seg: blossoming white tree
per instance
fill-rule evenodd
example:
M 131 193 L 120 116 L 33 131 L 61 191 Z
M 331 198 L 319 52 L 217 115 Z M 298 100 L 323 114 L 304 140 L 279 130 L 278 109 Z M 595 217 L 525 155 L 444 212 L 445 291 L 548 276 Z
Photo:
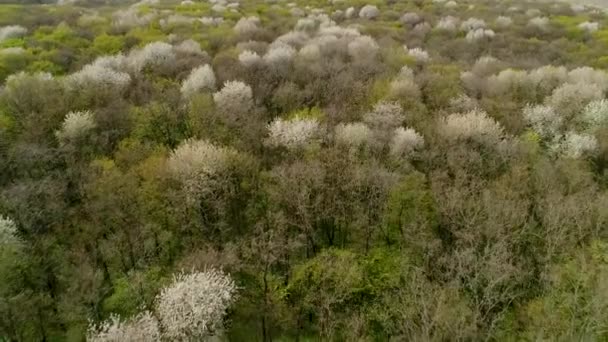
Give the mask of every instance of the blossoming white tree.
M 219 147 L 204 140 L 186 140 L 181 144 L 170 154 L 168 162 L 168 170 L 171 176 L 180 182 L 189 198 L 194 199 L 207 192 L 213 190 L 213 182 L 216 176 L 220 175 L 227 167 L 233 157 L 237 155 L 237 152 L 229 148 Z
M 21 239 L 19 238 L 16 224 L 10 218 L 0 215 L 0 245 L 3 249 L 7 245 L 17 245 L 21 243 Z
M 216 82 L 215 75 L 212 68 L 207 64 L 206 64 L 197 68 L 193 69 L 188 77 L 182 84 L 181 90 L 182 96 L 187 98 L 191 96 L 200 91 L 211 91 L 215 90 Z
M 150 311 L 145 311 L 126 321 L 121 320 L 119 316 L 114 315 L 108 320 L 99 324 L 93 324 L 89 326 L 87 337 L 87 341 L 92 342 L 122 342 L 126 341 L 133 342 L 138 342 L 161 341 L 161 335 L 157 320 Z
M 357 148 L 369 142 L 372 136 L 372 133 L 368 126 L 360 122 L 355 122 L 357 123 L 340 124 L 335 127 L 335 135 L 336 143 L 354 148 Z
M 453 142 L 460 141 L 464 142 L 470 140 L 491 147 L 496 147 L 500 141 L 504 138 L 504 132 L 502 126 L 492 118 L 488 117 L 485 112 L 479 110 L 475 110 L 464 114 L 452 114 L 443 119 L 439 122 L 438 131 L 440 135 L 449 141 Z
M 424 138 L 418 133 L 414 129 L 410 128 L 399 127 L 394 130 L 392 138 L 390 143 L 389 150 L 390 155 L 397 158 L 400 157 L 406 157 L 416 150 L 424 146 Z
M 319 129 L 319 123 L 317 119 L 311 118 L 296 118 L 289 120 L 285 120 L 278 118 L 268 125 L 269 135 L 266 143 L 272 146 L 283 146 L 289 149 L 295 149 L 304 147 L 313 139 L 317 136 Z
M 240 81 L 227 81 L 221 90 L 213 94 L 213 98 L 217 108 L 221 113 L 238 116 L 247 113 L 253 106 L 253 95 L 251 87 Z
M 163 331 L 164 338 L 173 341 L 189 341 L 208 337 L 213 335 L 222 328 L 224 317 L 228 308 L 234 301 L 237 288 L 231 277 L 218 270 L 211 269 L 203 272 L 197 272 L 189 274 L 181 273 L 175 276 L 171 285 L 163 289 L 157 298 L 157 312 Z
M 96 123 L 94 119 L 93 114 L 89 111 L 78 111 L 76 112 L 71 112 L 67 114 L 62 124 L 61 129 L 56 132 L 56 136 L 60 143 L 64 144 L 69 142 L 73 142 L 80 138 L 96 127 Z
M 523 113 L 524 118 L 534 131 L 539 134 L 542 138 L 551 139 L 559 134 L 562 124 L 563 119 L 554 109 L 553 107 L 543 105 L 531 106 L 529 105 L 524 108 Z

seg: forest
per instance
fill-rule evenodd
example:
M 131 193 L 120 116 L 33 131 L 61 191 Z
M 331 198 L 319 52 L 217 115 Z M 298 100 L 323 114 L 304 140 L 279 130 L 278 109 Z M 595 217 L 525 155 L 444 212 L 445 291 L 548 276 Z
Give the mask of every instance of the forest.
M 193 341 L 608 341 L 608 11 L 576 2 L 517 0 L 112 0 L 2 1 L 0 12 L 0 341 L 79 341 L 102 342 Z

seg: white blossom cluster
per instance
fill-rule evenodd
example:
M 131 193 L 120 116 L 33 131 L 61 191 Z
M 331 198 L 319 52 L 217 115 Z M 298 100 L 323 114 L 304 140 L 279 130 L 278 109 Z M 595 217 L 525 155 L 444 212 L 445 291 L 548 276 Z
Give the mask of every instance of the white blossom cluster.
M 398 127 L 393 132 L 392 138 L 390 144 L 390 155 L 397 158 L 409 156 L 413 152 L 423 147 L 424 145 L 424 138 L 418 133 L 414 129 L 410 128 Z
M 416 62 L 420 63 L 424 63 L 429 61 L 430 59 L 429 53 L 427 51 L 420 48 L 414 48 L 408 49 L 408 47 L 404 45 L 404 49 L 405 49 L 408 56 L 412 57 Z
M 183 142 L 170 154 L 168 162 L 168 168 L 169 174 L 181 184 L 185 192 L 188 199 L 193 201 L 210 191 L 214 188 L 214 181 L 216 177 L 221 176 L 222 172 L 229 166 L 231 161 L 238 153 L 231 149 L 217 146 L 205 140 L 194 140 L 190 139 Z
M 84 89 L 94 89 L 104 91 L 115 91 L 120 92 L 126 89 L 132 80 L 129 74 L 125 72 L 117 71 L 109 66 L 104 66 L 104 63 L 111 63 L 117 61 L 112 59 L 104 59 L 96 63 L 85 65 L 81 70 L 70 75 L 65 80 L 67 88 L 74 91 L 78 91 Z
M 468 42 L 475 42 L 486 39 L 490 39 L 494 38 L 495 34 L 494 30 L 488 29 L 483 29 L 479 28 L 481 29 L 475 29 L 468 32 L 465 38 Z
M 474 110 L 480 108 L 479 103 L 475 99 L 468 96 L 469 95 L 461 94 L 454 98 L 450 99 L 449 103 L 450 105 L 450 109 L 454 112 L 469 112 Z
M 49 73 L 44 72 L 40 72 L 32 74 L 21 71 L 15 74 L 9 75 L 6 80 L 4 90 L 9 97 L 15 97 L 22 93 L 27 88 L 34 84 L 43 84 L 47 83 L 54 82 L 53 76 Z
M 595 100 L 599 100 L 603 98 L 603 90 L 596 84 L 590 83 L 586 84 L 580 83 L 566 83 L 555 89 L 551 95 L 545 99 L 545 102 L 567 117 L 571 117 L 580 111 L 590 102 Z
M 6 48 L 0 49 L 0 54 L 5 55 L 22 55 L 26 53 L 26 51 L 24 48 L 20 47 L 8 47 L 10 48 Z
M 369 142 L 372 137 L 372 132 L 369 127 L 365 124 L 360 122 L 354 122 L 356 123 L 338 124 L 335 128 L 335 139 L 337 144 L 351 147 L 356 149 L 364 145 Z
M 181 89 L 182 96 L 187 98 L 201 91 L 211 91 L 215 90 L 216 84 L 216 78 L 213 70 L 210 65 L 206 64 L 192 70 L 189 76 L 183 81 Z
M 253 106 L 253 95 L 251 87 L 240 81 L 227 81 L 221 90 L 213 94 L 214 101 L 219 111 L 226 114 L 239 115 L 247 113 Z
M 524 118 L 534 131 L 539 134 L 542 138 L 551 139 L 560 134 L 563 119 L 551 106 L 541 105 L 531 106 L 529 105 L 524 108 L 523 113 Z
M 127 321 L 122 321 L 119 316 L 114 315 L 108 320 L 97 325 L 90 325 L 87 334 L 87 341 L 92 342 L 122 342 L 126 341 L 133 342 L 161 341 L 161 334 L 157 319 L 148 311 L 139 314 L 133 318 Z
M 179 54 L 184 54 L 198 56 L 207 56 L 206 52 L 202 50 L 199 43 L 191 39 L 187 39 L 178 44 L 173 47 L 174 52 L 178 53 Z
M 313 118 L 301 118 L 297 117 L 289 120 L 285 120 L 280 118 L 273 120 L 268 126 L 269 135 L 266 142 L 271 146 L 283 146 L 289 149 L 297 149 L 305 147 L 309 143 L 318 136 L 319 130 L 319 123 L 317 119 Z
M 535 17 L 531 19 L 530 19 L 527 26 L 532 27 L 544 31 L 548 30 L 549 26 L 549 19 L 546 17 Z
M 439 123 L 438 128 L 439 134 L 447 140 L 452 142 L 461 141 L 461 142 L 471 140 L 483 145 L 496 147 L 500 141 L 504 138 L 504 132 L 502 126 L 484 112 L 479 110 L 475 110 L 464 114 L 452 114 L 442 119 Z
M 245 50 L 240 53 L 238 57 L 240 64 L 248 68 L 250 68 L 256 66 L 261 65 L 263 61 L 261 56 L 260 56 L 255 52 L 249 50 Z
M 412 26 L 412 27 L 416 25 L 421 22 L 422 22 L 422 18 L 417 13 L 413 12 L 409 12 L 402 15 L 399 20 L 405 25 Z
M 79 111 L 68 113 L 65 118 L 60 129 L 56 132 L 56 136 L 60 143 L 64 144 L 70 142 L 74 142 L 88 133 L 96 127 L 96 123 L 93 114 L 89 111 Z
M 454 9 L 458 7 L 458 3 L 456 1 L 452 0 L 448 1 L 447 1 L 444 6 L 449 9 Z
M 578 26 L 578 28 L 587 32 L 592 33 L 598 31 L 600 27 L 598 22 L 592 22 L 586 21 L 581 23 Z
M 569 71 L 565 68 L 548 65 L 528 71 L 522 70 L 506 69 L 492 75 L 478 73 L 475 69 L 470 72 L 462 72 L 461 78 L 466 87 L 470 90 L 476 90 L 492 96 L 503 95 L 517 88 L 523 88 L 536 89 L 543 94 L 552 95 L 552 99 L 548 99 L 551 105 L 557 108 L 561 106 L 560 102 L 567 104 L 568 98 L 576 103 L 589 101 L 595 99 L 608 89 L 608 74 L 604 71 L 587 67 L 580 67 Z M 583 96 L 577 99 L 572 98 L 579 95 Z
M 373 5 L 366 5 L 360 9 L 359 13 L 359 17 L 365 19 L 372 20 L 370 19 L 375 19 L 380 13 L 377 7 Z
M 19 38 L 24 36 L 27 34 L 28 30 L 24 27 L 17 25 L 10 25 L 8 26 L 4 26 L 0 28 L 0 42 L 1 42 L 8 39 L 15 38 Z
M 390 102 L 379 102 L 374 106 L 372 110 L 363 116 L 363 120 L 370 128 L 384 132 L 389 132 L 402 124 L 405 119 L 405 115 L 402 108 L 398 103 Z
M 233 280 L 227 275 L 220 271 L 212 269 L 206 271 L 187 274 L 182 273 L 175 276 L 172 284 L 161 291 L 157 298 L 157 312 L 163 333 L 163 337 L 172 341 L 186 341 L 200 339 L 211 336 L 222 327 L 224 317 L 228 308 L 234 301 L 237 288 Z
M 486 22 L 482 19 L 472 17 L 462 22 L 460 26 L 460 30 L 464 32 L 469 32 L 475 30 L 481 29 L 485 29 L 486 27 Z
M 132 7 L 125 10 L 119 10 L 113 13 L 112 17 L 113 17 L 112 25 L 116 28 L 121 29 L 128 29 L 136 27 L 141 27 L 149 24 L 155 19 L 156 15 L 154 12 L 141 15 L 136 7 Z
M 580 119 L 586 126 L 593 127 L 600 126 L 608 123 L 608 100 L 603 99 L 590 102 L 584 109 L 581 115 Z
M 21 243 L 21 239 L 19 237 L 17 227 L 15 223 L 10 218 L 0 215 L 0 244 L 0 248 L 4 248 L 4 246 L 11 245 L 17 245 Z
M 553 146 L 554 151 L 568 158 L 577 159 L 593 156 L 596 152 L 599 145 L 597 139 L 592 135 L 584 133 L 568 132 L 565 136 L 555 142 Z
M 453 32 L 457 31 L 459 23 L 459 19 L 455 17 L 451 16 L 448 16 L 441 18 L 437 24 L 436 25 L 436 29 L 446 31 Z
M 284 71 L 288 68 L 296 54 L 296 50 L 289 45 L 283 43 L 272 46 L 263 57 L 264 62 L 275 70 L 279 70 Z
M 139 50 L 133 50 L 129 55 L 129 61 L 135 71 L 140 71 L 147 67 L 165 67 L 174 63 L 175 59 L 175 54 L 173 50 L 173 46 L 164 42 L 157 41 L 148 44 Z
M 351 41 L 348 45 L 348 54 L 352 57 L 354 61 L 370 61 L 375 59 L 377 55 L 379 50 L 379 46 L 372 37 L 368 36 L 360 36 Z
M 109 320 L 96 324 L 90 323 L 87 333 L 87 342 L 127 342 L 172 341 L 192 341 L 210 338 L 223 328 L 223 320 L 227 312 L 228 307 L 234 302 L 237 289 L 236 284 L 229 275 L 214 269 L 210 269 L 202 272 L 195 272 L 190 274 L 182 273 L 175 275 L 173 281 L 169 286 L 164 288 L 156 298 L 156 308 L 154 312 L 144 311 L 127 320 L 123 320 L 118 316 L 112 315 Z
M 415 82 L 413 70 L 406 66 L 403 66 L 396 78 L 390 82 L 389 94 L 390 98 L 395 99 L 400 99 L 409 98 L 418 99 L 421 95 L 421 91 L 419 87 Z
M 510 27 L 512 25 L 513 21 L 510 17 L 506 16 L 500 16 L 496 18 L 495 23 L 496 27 L 503 29 Z
M 212 17 L 206 16 L 198 19 L 203 25 L 208 26 L 218 26 L 224 22 L 224 19 L 221 17 Z
M 234 32 L 239 35 L 243 35 L 245 36 L 249 35 L 254 34 L 260 30 L 260 26 L 261 22 L 259 18 L 254 16 L 244 17 L 240 18 L 233 28 Z

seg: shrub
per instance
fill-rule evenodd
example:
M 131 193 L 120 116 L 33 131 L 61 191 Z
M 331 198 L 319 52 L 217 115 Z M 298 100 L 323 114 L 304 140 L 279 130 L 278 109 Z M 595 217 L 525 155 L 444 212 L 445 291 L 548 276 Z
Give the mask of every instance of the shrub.
M 503 67 L 503 63 L 497 59 L 491 56 L 483 56 L 478 58 L 473 66 L 471 70 L 475 75 L 482 77 L 486 77 L 496 73 Z
M 213 94 L 214 101 L 219 111 L 226 114 L 238 115 L 247 113 L 253 106 L 253 96 L 251 87 L 244 83 L 239 81 L 227 81 L 221 90 Z
M 348 54 L 352 57 L 354 61 L 370 61 L 375 59 L 377 55 L 379 48 L 377 44 L 374 39 L 368 36 L 361 36 L 356 38 L 348 44 Z
M 266 63 L 268 65 L 274 69 L 283 70 L 290 65 L 297 51 L 292 47 L 285 44 L 280 45 L 271 47 L 268 51 L 264 56 L 263 59 Z
M 71 112 L 67 114 L 63 122 L 60 130 L 56 132 L 57 139 L 63 144 L 76 141 L 95 128 L 96 124 L 93 115 L 90 111 L 81 111 L 79 112 Z
M 364 5 L 359 12 L 359 17 L 365 19 L 375 19 L 380 13 L 377 7 L 373 5 Z
M 466 36 L 466 40 L 469 42 L 474 42 L 479 41 L 485 39 L 490 39 L 494 37 L 495 35 L 494 31 L 490 29 L 476 29 L 468 32 Z
M 172 284 L 162 290 L 157 299 L 157 311 L 163 331 L 163 336 L 170 340 L 195 340 L 212 336 L 222 328 L 224 318 L 230 305 L 234 302 L 237 288 L 233 280 L 223 272 L 212 269 L 207 271 L 188 274 L 181 273 L 174 277 Z
M 183 41 L 177 45 L 173 47 L 173 50 L 177 53 L 199 56 L 207 56 L 207 53 L 202 50 L 199 43 L 191 39 L 188 39 Z
M 452 32 L 455 32 L 458 28 L 459 20 L 456 18 L 452 16 L 448 16 L 440 19 L 436 26 L 436 29 Z
M 595 32 L 599 30 L 599 23 L 595 22 L 590 22 L 586 21 L 584 22 L 579 24 L 578 27 L 579 28 L 587 32 L 591 33 Z
M 241 52 L 238 57 L 240 63 L 244 66 L 248 68 L 256 66 L 261 64 L 262 62 L 262 57 L 261 57 L 255 52 L 248 50 L 244 50 L 246 51 Z
M 297 117 L 290 120 L 284 120 L 280 118 L 274 120 L 268 127 L 269 135 L 267 141 L 269 145 L 274 147 L 283 146 L 289 149 L 296 149 L 304 147 L 313 139 L 318 135 L 319 129 L 319 123 L 317 119 L 313 118 L 301 118 Z
M 536 17 L 529 20 L 528 25 L 530 27 L 538 29 L 542 31 L 547 31 L 549 27 L 549 19 L 546 17 Z
M 400 17 L 400 22 L 404 24 L 405 25 L 412 26 L 412 27 L 416 25 L 422 21 L 422 19 L 418 14 L 413 12 L 409 12 Z
M 122 29 L 127 29 L 137 27 L 141 27 L 147 25 L 154 20 L 156 14 L 152 13 L 148 13 L 144 15 L 139 16 L 139 11 L 135 8 L 130 8 L 126 10 L 119 10 L 113 13 L 113 21 L 112 23 L 115 28 Z
M 461 23 L 460 28 L 461 31 L 467 32 L 475 30 L 484 29 L 486 28 L 486 24 L 484 20 L 472 17 Z
M 212 68 L 207 64 L 206 64 L 197 68 L 193 69 L 187 79 L 182 83 L 181 92 L 183 96 L 187 98 L 191 96 L 200 91 L 211 91 L 215 90 L 216 82 L 215 75 Z
M 495 23 L 496 27 L 504 29 L 509 27 L 512 25 L 513 21 L 510 17 L 504 16 L 500 16 L 496 18 Z
M 133 318 L 125 322 L 121 321 L 120 317 L 113 315 L 109 320 L 97 325 L 90 325 L 87 334 L 87 341 L 92 342 L 112 342 L 131 341 L 136 342 L 157 341 L 161 341 L 161 335 L 156 318 L 148 311 L 139 314 Z
M 260 30 L 259 26 L 261 22 L 259 18 L 254 16 L 251 16 L 246 18 L 244 17 L 240 18 L 233 28 L 234 32 L 242 36 L 248 36 L 252 35 L 256 33 Z
M 428 52 L 420 48 L 415 48 L 411 49 L 408 49 L 407 54 L 411 57 L 417 62 L 422 63 L 428 62 L 430 59 Z
M 280 36 L 276 38 L 273 44 L 278 44 L 279 46 L 284 45 L 288 45 L 295 48 L 300 48 L 306 44 L 310 38 L 308 34 L 304 32 L 296 31 L 291 31 L 287 33 Z

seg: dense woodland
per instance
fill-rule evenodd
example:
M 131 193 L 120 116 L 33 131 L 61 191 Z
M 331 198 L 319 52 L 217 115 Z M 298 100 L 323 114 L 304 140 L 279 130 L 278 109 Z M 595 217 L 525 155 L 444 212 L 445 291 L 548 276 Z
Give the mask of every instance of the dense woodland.
M 145 0 L 141 2 L 64 0 L 42 6 L 38 0 L 0 6 L 0 341 L 563 341 L 608 341 L 608 16 L 599 9 L 568 3 L 509 0 L 223 0 L 195 1 Z

